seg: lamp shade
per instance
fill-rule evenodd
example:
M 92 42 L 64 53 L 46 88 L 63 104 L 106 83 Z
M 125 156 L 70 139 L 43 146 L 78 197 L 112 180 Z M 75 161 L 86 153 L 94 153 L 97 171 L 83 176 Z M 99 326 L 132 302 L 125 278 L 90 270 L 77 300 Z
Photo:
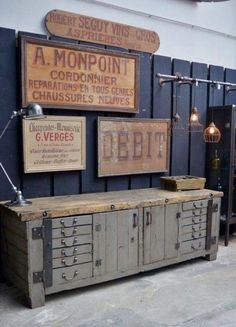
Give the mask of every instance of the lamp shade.
M 208 127 L 204 130 L 204 139 L 206 143 L 218 143 L 220 141 L 221 137 L 221 133 L 217 127 L 215 126 L 214 122 L 211 122 Z
M 46 116 L 43 114 L 43 110 L 42 108 L 39 104 L 35 103 L 32 103 L 28 105 L 25 111 L 25 115 L 24 118 L 28 118 L 35 119 L 33 118 L 38 119 L 43 118 Z

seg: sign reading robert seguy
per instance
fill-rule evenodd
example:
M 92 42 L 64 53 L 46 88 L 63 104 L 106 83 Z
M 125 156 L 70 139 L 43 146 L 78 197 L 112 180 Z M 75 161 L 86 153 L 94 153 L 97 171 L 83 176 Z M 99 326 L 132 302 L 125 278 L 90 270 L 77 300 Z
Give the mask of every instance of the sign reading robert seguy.
M 69 12 L 58 10 L 52 10 L 46 15 L 45 24 L 48 31 L 53 35 L 76 40 L 91 42 L 114 46 L 129 49 L 153 53 L 159 49 L 160 41 L 158 34 L 154 31 L 114 22 Z
M 113 111 L 118 111 L 132 113 L 138 112 L 139 78 L 139 58 L 137 55 L 80 47 L 76 45 L 66 45 L 62 43 L 26 37 L 22 37 L 22 107 L 26 106 L 32 102 L 36 102 L 47 108 L 66 108 L 86 110 Z
M 46 118 L 38 120 L 30 119 L 23 119 L 23 135 L 24 169 L 25 173 L 43 172 L 52 171 L 80 170 L 85 169 L 85 117 L 80 117 L 50 116 L 46 116 Z

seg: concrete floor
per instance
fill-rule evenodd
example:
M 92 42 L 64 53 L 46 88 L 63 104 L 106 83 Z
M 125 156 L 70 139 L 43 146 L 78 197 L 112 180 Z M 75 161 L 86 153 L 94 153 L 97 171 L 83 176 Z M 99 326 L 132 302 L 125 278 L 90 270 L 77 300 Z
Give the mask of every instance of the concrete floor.
M 29 309 L 24 306 L 24 298 L 14 287 L 0 282 L 0 327 L 34 327 L 38 326 L 43 327 L 78 327 L 106 327 L 110 326 L 121 327 L 159 327 L 169 326 L 200 327 L 216 327 L 221 326 L 236 327 L 236 237 L 233 237 L 228 247 L 224 247 L 222 242 L 219 247 L 218 257 L 216 261 L 209 262 L 202 259 L 198 259 L 166 268 L 96 286 L 59 293 L 46 297 L 46 306 L 35 309 Z

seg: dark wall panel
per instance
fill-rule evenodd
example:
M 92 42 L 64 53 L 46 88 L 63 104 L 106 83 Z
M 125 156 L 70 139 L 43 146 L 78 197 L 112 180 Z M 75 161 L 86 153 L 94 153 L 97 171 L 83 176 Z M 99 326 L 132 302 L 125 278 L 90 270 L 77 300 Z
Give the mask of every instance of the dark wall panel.
M 53 184 L 52 173 L 46 173 L 24 174 L 23 171 L 23 166 L 22 168 L 22 190 L 25 197 L 32 197 L 51 196 L 53 193 Z M 18 43 L 20 44 L 21 37 L 24 36 L 36 37 L 38 38 L 44 39 L 48 38 L 44 35 L 35 34 L 31 33 L 23 32 L 19 32 L 18 35 Z M 18 84 L 19 93 L 20 93 L 21 83 Z M 18 63 L 20 63 L 20 55 L 19 53 Z
M 195 131 L 190 133 L 190 138 L 189 159 L 190 157 L 189 164 L 189 174 L 195 176 L 205 176 L 205 144 L 202 132 Z M 195 105 L 199 113 L 200 119 L 200 124 L 202 124 L 202 131 L 206 125 L 207 98 L 207 84 L 199 83 L 198 86 L 194 84 L 191 86 L 192 90 L 191 101 L 191 110 Z M 192 63 L 192 78 L 207 79 L 208 77 L 208 69 L 206 64 L 196 63 Z
M 138 53 L 140 57 L 140 106 L 139 113 L 135 115 L 135 118 L 151 118 L 152 114 L 151 110 L 152 106 L 151 104 L 152 100 L 151 98 L 152 92 L 151 77 L 152 79 L 152 58 L 154 57 L 147 53 Z M 140 174 L 131 176 L 130 181 L 130 189 L 146 188 L 150 187 L 151 179 L 151 174 Z
M 171 166 L 170 175 L 184 175 L 188 174 L 189 158 L 189 136 L 188 132 L 183 132 L 178 130 L 172 129 L 172 146 L 171 150 L 172 154 L 171 159 Z M 180 84 L 176 81 L 174 84 L 174 95 L 177 95 L 176 103 L 177 107 L 176 109 L 182 120 L 185 127 L 188 122 L 189 117 L 190 101 L 190 84 Z M 173 75 L 180 74 L 183 76 L 190 76 L 190 62 L 177 59 L 173 59 Z M 178 89 L 176 94 L 175 87 L 179 88 Z
M 171 83 L 167 83 L 162 86 L 160 84 L 160 80 L 157 75 L 159 73 L 167 75 L 172 75 L 172 63 L 170 57 L 160 56 L 154 56 L 153 61 L 153 77 L 152 75 L 153 81 L 153 108 L 152 117 L 160 119 L 171 119 L 172 103 L 172 98 L 171 94 L 172 87 Z M 152 181 L 151 185 L 154 187 L 160 186 L 160 176 L 165 175 L 162 173 L 152 174 Z
M 17 60 L 17 53 L 15 35 L 15 31 L 11 29 L 0 28 L 0 134 L 1 134 L 13 111 L 19 110 L 18 97 L 18 83 Z M 19 170 L 19 165 L 21 160 L 19 160 L 19 138 L 21 137 L 19 129 L 19 118 L 14 118 L 10 124 L 8 129 L 0 140 L 0 158 L 7 172 L 11 178 L 16 187 L 20 187 L 21 181 Z M 1 168 L 0 169 L 0 200 L 12 198 L 13 191 L 8 181 Z
M 236 104 L 236 87 L 226 87 L 225 90 L 225 105 Z M 236 84 L 236 70 L 230 69 L 226 69 L 225 72 L 225 81 Z M 230 90 L 231 88 L 231 92 Z
M 211 106 L 219 106 L 224 104 L 224 88 L 222 87 L 217 87 L 217 85 L 213 84 L 209 84 L 208 87 L 208 105 Z M 224 68 L 220 66 L 215 66 L 211 65 L 210 67 L 209 65 L 209 79 L 213 81 L 224 81 Z

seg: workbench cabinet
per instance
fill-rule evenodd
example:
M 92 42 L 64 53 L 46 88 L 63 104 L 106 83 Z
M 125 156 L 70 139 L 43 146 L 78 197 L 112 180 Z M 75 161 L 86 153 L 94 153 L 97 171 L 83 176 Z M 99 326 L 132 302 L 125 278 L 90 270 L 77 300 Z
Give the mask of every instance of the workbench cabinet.
M 218 243 L 220 204 L 222 193 L 208 190 L 204 190 L 181 192 L 172 192 L 155 189 L 139 190 L 103 193 L 61 197 L 32 199 L 33 204 L 26 207 L 8 207 L 3 204 L 0 205 L 1 221 L 1 250 L 4 276 L 24 292 L 31 308 L 44 305 L 46 295 L 61 291 L 90 285 L 122 277 L 165 266 L 198 257 L 205 257 L 209 260 L 216 259 Z

